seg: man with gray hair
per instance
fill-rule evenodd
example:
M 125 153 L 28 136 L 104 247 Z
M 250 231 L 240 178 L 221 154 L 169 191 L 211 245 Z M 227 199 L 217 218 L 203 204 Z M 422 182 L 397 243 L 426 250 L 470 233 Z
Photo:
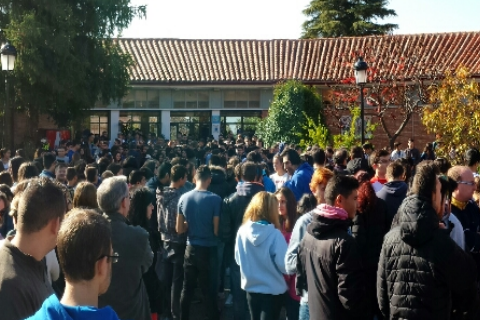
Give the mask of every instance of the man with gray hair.
M 103 181 L 97 191 L 97 199 L 99 207 L 109 221 L 112 229 L 112 243 L 113 251 L 118 253 L 123 258 L 112 266 L 112 277 L 111 284 L 107 292 L 99 298 L 99 307 L 110 305 L 121 319 L 151 320 L 148 295 L 141 275 L 149 269 L 153 261 L 153 255 L 149 242 L 149 235 L 142 227 L 129 225 L 126 217 L 129 211 L 130 203 L 128 188 L 125 177 L 113 177 Z

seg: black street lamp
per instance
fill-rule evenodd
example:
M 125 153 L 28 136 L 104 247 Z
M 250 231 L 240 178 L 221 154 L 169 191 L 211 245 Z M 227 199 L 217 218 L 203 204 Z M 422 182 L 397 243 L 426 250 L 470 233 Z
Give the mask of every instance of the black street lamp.
M 362 146 L 365 142 L 365 130 L 364 125 L 365 121 L 364 116 L 364 99 L 363 90 L 364 86 L 367 82 L 367 75 L 368 65 L 363 59 L 363 57 L 359 57 L 354 66 L 356 83 L 360 88 L 361 111 L 361 140 Z
M 7 72 L 5 79 L 5 86 L 6 96 L 4 109 L 3 126 L 4 130 L 5 130 L 5 120 L 7 112 L 9 94 L 8 96 L 9 89 L 8 91 L 8 73 L 14 70 L 17 53 L 16 48 L 7 41 L 0 49 L 1 60 L 2 70 Z M 10 133 L 10 139 L 11 139 L 9 148 L 14 152 L 14 111 L 12 106 L 11 114 Z M 4 131 L 2 137 L 2 147 L 5 147 L 4 142 L 5 131 Z

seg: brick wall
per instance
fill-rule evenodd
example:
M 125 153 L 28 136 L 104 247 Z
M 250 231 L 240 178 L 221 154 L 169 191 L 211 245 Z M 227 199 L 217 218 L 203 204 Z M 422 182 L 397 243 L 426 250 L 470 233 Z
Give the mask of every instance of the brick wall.
M 16 147 L 22 146 L 28 134 L 28 126 L 30 126 L 26 113 L 15 113 L 15 143 Z M 30 124 L 36 128 L 35 133 L 34 139 L 35 139 L 34 143 L 39 143 L 42 138 L 43 133 L 45 129 L 56 129 L 57 127 L 53 121 L 49 119 L 47 115 L 40 115 L 38 124 Z

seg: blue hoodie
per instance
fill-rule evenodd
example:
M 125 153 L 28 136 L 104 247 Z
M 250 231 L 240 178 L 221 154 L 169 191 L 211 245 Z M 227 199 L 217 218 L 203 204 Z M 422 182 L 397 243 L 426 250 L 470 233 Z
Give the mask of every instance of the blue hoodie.
M 303 162 L 295 171 L 291 179 L 284 184 L 284 186 L 290 189 L 294 194 L 298 202 L 305 193 L 310 194 L 311 192 L 309 185 L 311 181 L 313 174 L 313 169 L 307 162 Z
M 273 224 L 265 224 L 263 222 L 256 222 L 248 221 L 240 227 L 237 235 L 235 247 L 235 260 L 240 267 L 241 275 L 241 288 L 247 292 L 277 295 L 285 293 L 288 289 L 283 274 L 286 274 L 285 265 L 285 257 L 287 249 L 287 244 L 284 237 L 280 231 L 275 228 Z
M 105 307 L 100 309 L 89 306 L 83 306 L 73 307 L 62 305 L 54 293 L 46 300 L 45 300 L 40 310 L 36 312 L 36 314 L 26 320 L 119 320 L 118 316 L 111 307 Z

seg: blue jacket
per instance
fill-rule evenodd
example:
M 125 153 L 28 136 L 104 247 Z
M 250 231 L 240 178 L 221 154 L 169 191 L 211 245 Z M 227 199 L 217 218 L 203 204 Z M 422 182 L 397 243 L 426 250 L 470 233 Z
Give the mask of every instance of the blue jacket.
M 285 256 L 287 249 L 287 244 L 284 237 L 280 231 L 275 228 L 273 224 L 264 224 L 261 222 L 256 222 L 248 221 L 241 226 L 237 234 L 235 249 L 235 260 L 240 267 L 241 275 L 241 288 L 247 292 L 278 295 L 286 292 L 288 288 L 283 276 L 286 272 L 285 267 Z
M 313 168 L 306 162 L 302 163 L 294 173 L 291 180 L 287 181 L 284 186 L 290 189 L 294 194 L 297 201 L 299 201 L 303 195 L 303 194 L 307 193 L 311 193 L 309 185 L 311 181 L 313 174 Z
M 108 306 L 100 309 L 90 306 L 83 306 L 73 307 L 62 305 L 54 293 L 43 303 L 41 309 L 35 313 L 32 317 L 28 318 L 28 320 L 119 320 L 119 319 L 114 310 Z
M 55 175 L 49 171 L 45 169 L 40 173 L 39 177 L 46 177 L 52 179 L 52 180 L 55 179 Z

